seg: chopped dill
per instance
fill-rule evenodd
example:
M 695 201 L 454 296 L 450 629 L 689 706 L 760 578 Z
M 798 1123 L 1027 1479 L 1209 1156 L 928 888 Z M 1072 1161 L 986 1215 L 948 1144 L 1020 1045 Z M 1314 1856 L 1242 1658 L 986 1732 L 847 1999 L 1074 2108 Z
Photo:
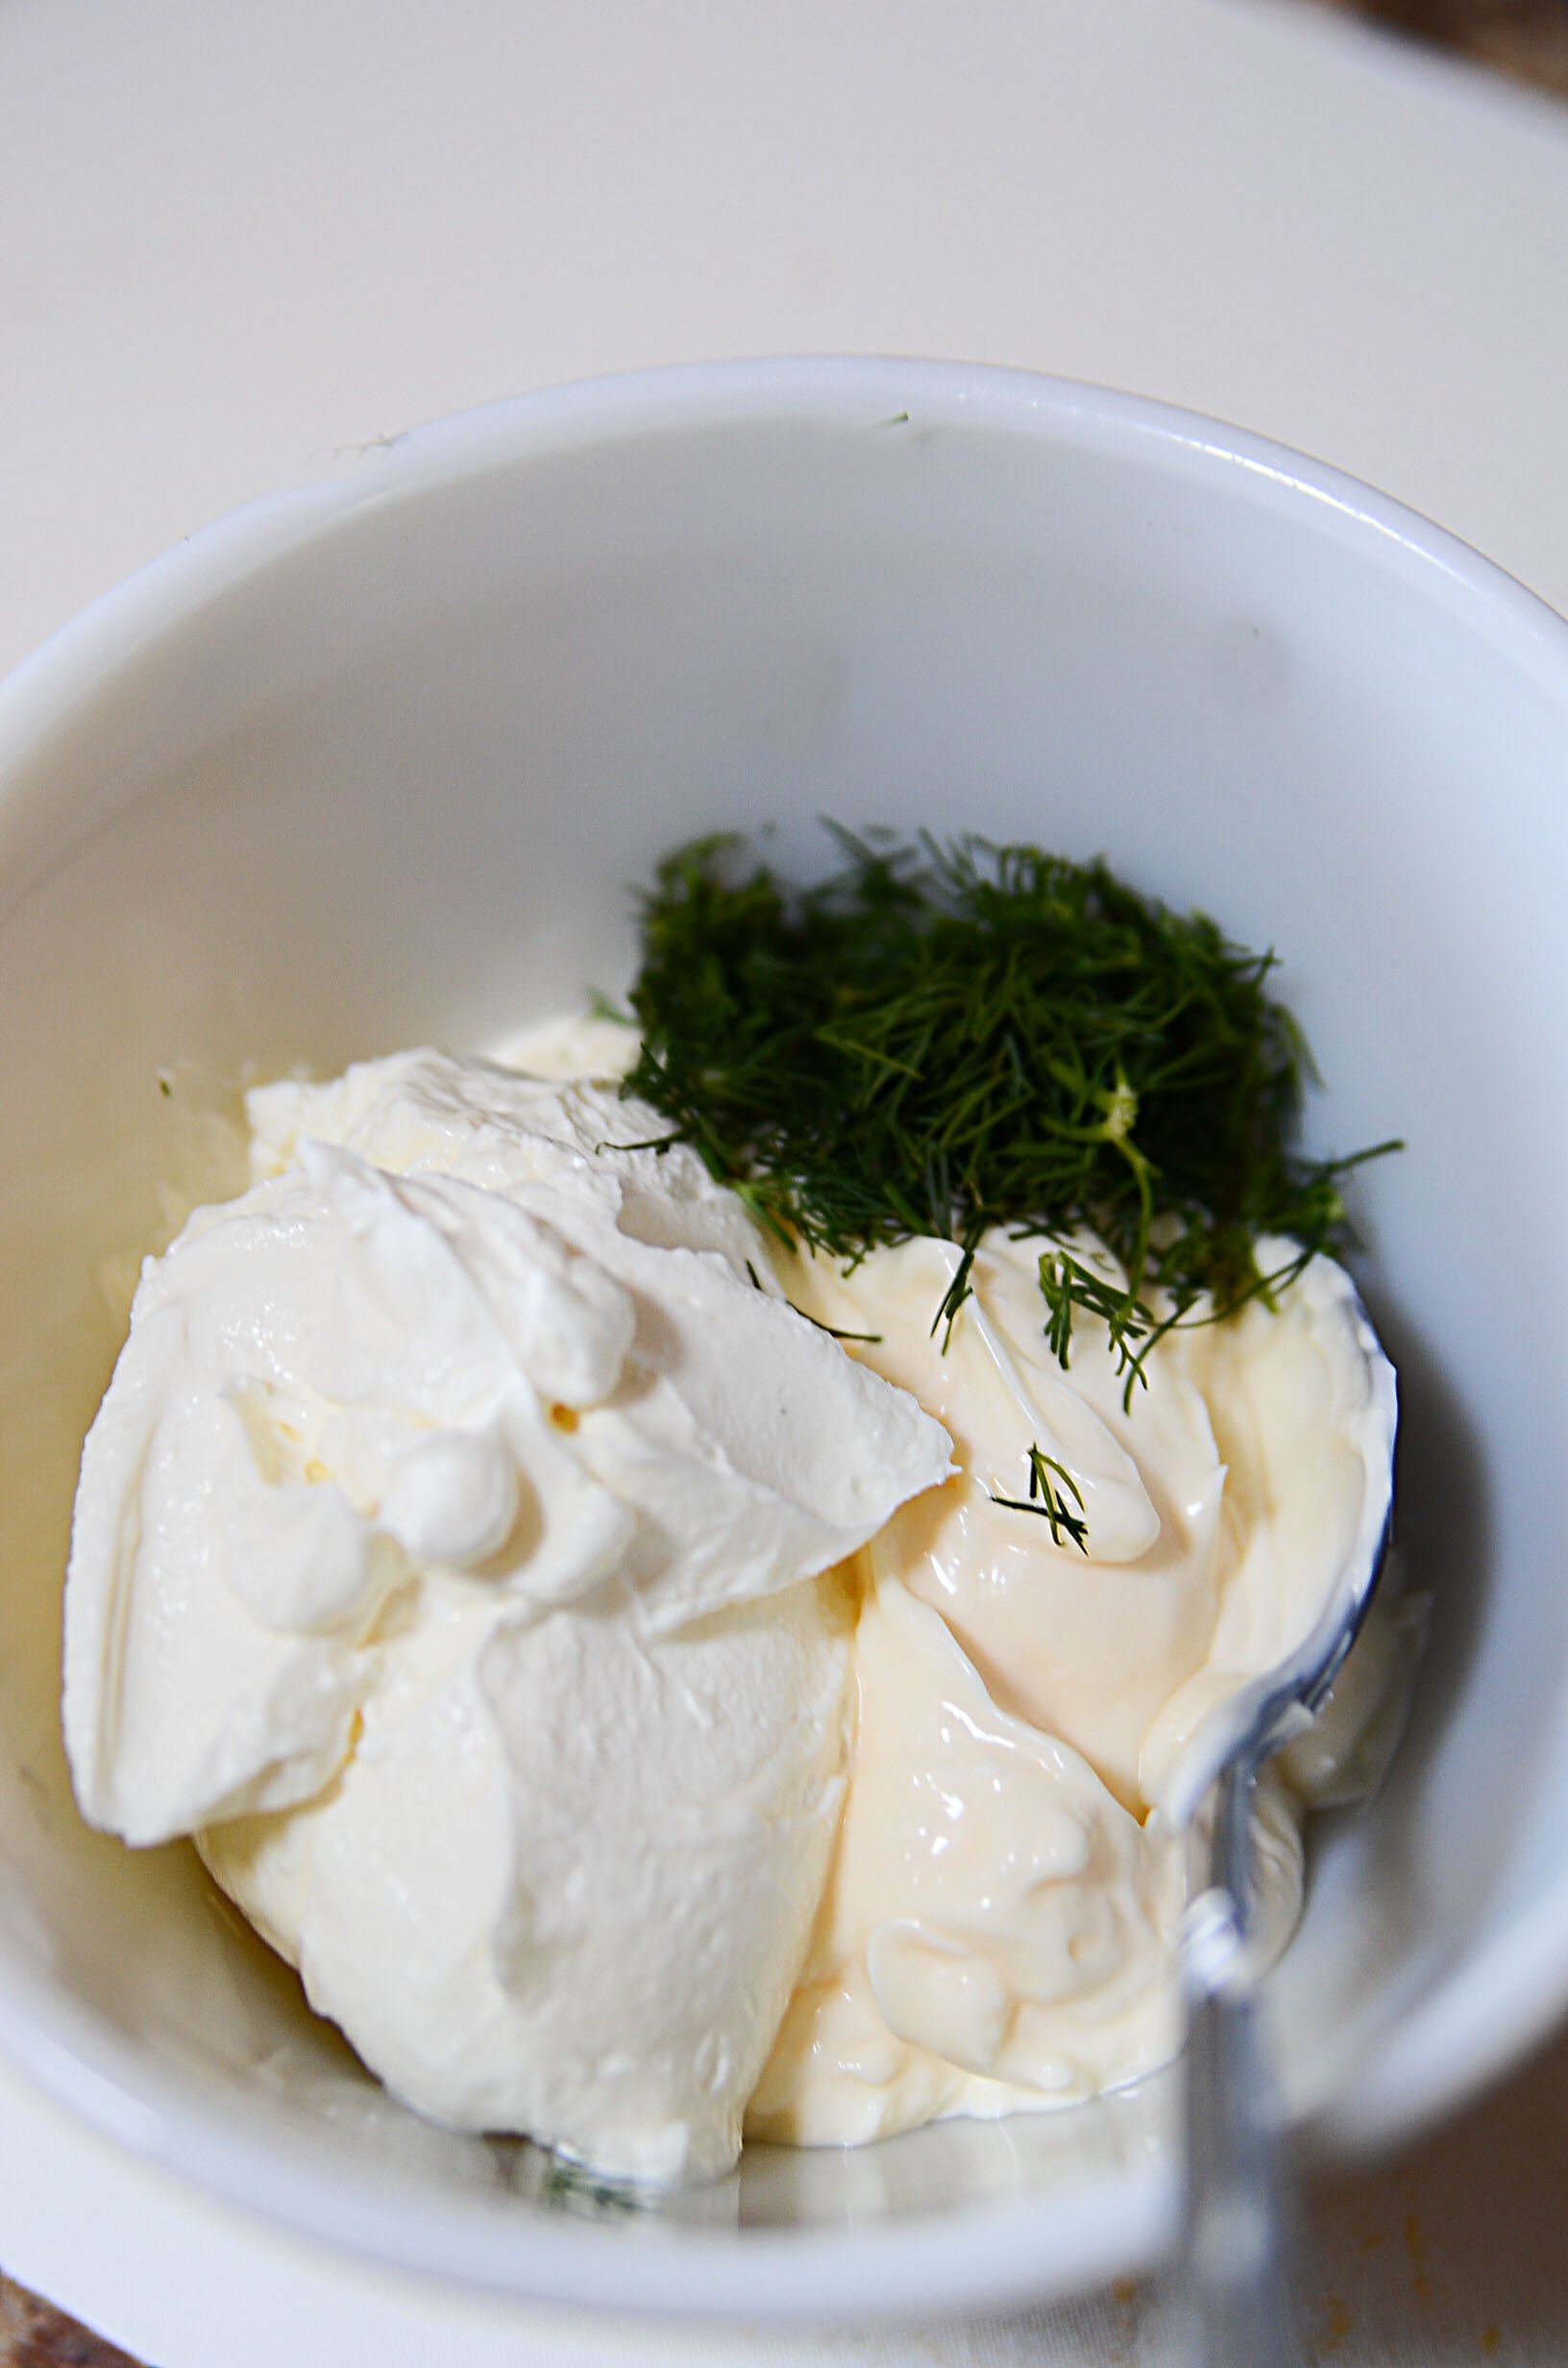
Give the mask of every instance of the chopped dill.
M 883 1338 L 882 1334 L 843 1329 L 827 1323 L 801 1309 L 793 1310 L 817 1328 L 837 1341 L 869 1344 L 879 1344 Z M 745 1262 L 747 1272 L 754 1289 L 761 1293 L 763 1286 L 753 1262 L 748 1259 Z
M 1052 1542 L 1060 1546 L 1065 1537 L 1088 1554 L 1088 1524 L 1082 1517 L 1083 1494 L 1069 1470 L 1035 1443 L 1028 1449 L 1028 1499 L 1011 1497 L 988 1491 L 992 1502 L 1008 1509 L 1038 1515 L 1048 1521 Z M 1068 1492 L 1080 1509 L 1078 1516 L 1068 1511 L 1063 1490 Z
M 1308 1161 L 1289 1147 L 1312 1063 L 1295 1021 L 1265 990 L 1276 957 L 1233 944 L 1206 915 L 1175 913 L 1120 882 L 1101 860 L 1081 864 L 1024 846 L 847 831 L 830 825 L 845 864 L 818 886 L 786 884 L 730 835 L 703 838 L 666 858 L 643 902 L 643 964 L 628 1001 L 644 1041 L 625 1090 L 649 1100 L 774 1235 L 855 1262 L 871 1247 L 924 1234 L 952 1239 L 962 1253 L 933 1325 L 950 1336 L 981 1236 L 992 1225 L 1053 1237 L 1039 1269 L 1049 1344 L 1066 1368 L 1077 1313 L 1105 1320 L 1130 1399 L 1151 1347 L 1173 1323 L 1223 1320 L 1257 1295 L 1269 1302 L 1317 1250 L 1340 1248 L 1349 1236 L 1339 1180 L 1392 1143 L 1340 1160 Z M 1072 1534 L 1072 1521 L 1042 1460 L 1030 1459 L 1030 1509 Z M 1125 1285 L 1096 1271 L 1072 1236 L 1090 1227 L 1121 1262 Z M 1270 1232 L 1297 1246 L 1288 1262 L 1264 1274 L 1253 1245 Z
M 972 1294 L 970 1278 L 979 1236 L 967 1228 L 960 1257 L 947 1290 L 938 1307 L 930 1328 L 932 1338 L 940 1327 L 943 1328 L 943 1350 L 944 1355 L 950 1341 L 953 1324 L 962 1306 Z
M 590 2166 L 563 2158 L 552 2158 L 545 2168 L 539 2186 L 540 2199 L 549 2207 L 594 2219 L 634 2213 L 649 2209 L 653 2200 L 652 2190 L 597 2175 Z

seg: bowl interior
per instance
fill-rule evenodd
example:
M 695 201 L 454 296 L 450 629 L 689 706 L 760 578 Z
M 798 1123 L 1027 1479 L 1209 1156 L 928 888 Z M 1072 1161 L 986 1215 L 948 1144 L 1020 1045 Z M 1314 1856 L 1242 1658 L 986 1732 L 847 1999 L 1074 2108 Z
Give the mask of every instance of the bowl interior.
M 1148 406 L 983 374 L 889 364 L 702 373 L 511 407 L 416 439 L 369 482 L 257 514 L 113 597 L 19 678 L 0 710 L 0 1098 L 9 1116 L 0 1181 L 0 2035 L 86 2110 L 254 2200 L 410 2259 L 533 2291 L 800 2308 L 799 2247 L 819 2245 L 818 2306 L 874 2303 L 880 2235 L 918 2219 L 931 2298 L 958 2299 L 983 2226 L 989 2292 L 1067 2285 L 1152 2244 L 1166 2208 L 1164 2093 L 986 2131 L 957 2125 L 863 2156 L 752 2157 L 742 2179 L 661 2212 L 624 2214 L 519 2149 L 446 2137 L 386 2104 L 178 1848 L 133 1856 L 75 1817 L 58 1735 L 59 1606 L 76 1454 L 119 1340 L 112 1300 L 178 1194 L 212 1174 L 214 1111 L 241 1078 L 431 1041 L 471 1048 L 627 974 L 634 883 L 684 835 L 776 824 L 779 859 L 823 865 L 818 815 L 1020 837 L 1110 860 L 1135 882 L 1281 951 L 1281 982 L 1330 1081 L 1310 1121 L 1315 1146 L 1345 1150 L 1396 1132 L 1409 1147 L 1359 1182 L 1369 1300 L 1404 1375 L 1400 1530 L 1408 1571 L 1437 1604 L 1412 1736 L 1376 1810 L 1316 1832 L 1310 1911 L 1271 1998 L 1291 2109 L 1346 2142 L 1391 2134 L 1459 2095 L 1557 2010 L 1568 1873 L 1568 1591 L 1560 1585 L 1568 1249 L 1557 1215 L 1568 976 L 1557 956 L 1568 770 L 1568 635 L 1478 562 L 1325 474 Z M 930 2249 L 931 2214 L 968 2250 Z

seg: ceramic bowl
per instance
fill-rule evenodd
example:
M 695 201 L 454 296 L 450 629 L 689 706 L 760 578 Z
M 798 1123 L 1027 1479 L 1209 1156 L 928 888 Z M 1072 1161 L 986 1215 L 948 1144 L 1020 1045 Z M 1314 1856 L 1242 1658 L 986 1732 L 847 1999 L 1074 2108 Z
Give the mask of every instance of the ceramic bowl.
M 249 2205 L 385 2258 L 534 2296 L 757 2316 L 919 2310 L 1062 2291 L 1149 2261 L 1172 2223 L 1171 2082 L 1069 2112 L 937 2129 L 857 2153 L 747 2154 L 736 2179 L 639 2210 L 557 2176 L 532 2149 L 449 2136 L 388 2103 L 211 1890 L 184 1846 L 135 1855 L 82 1826 L 58 1735 L 59 1605 L 76 1453 L 117 1345 L 114 1293 L 201 1147 L 200 1097 L 160 1095 L 159 1074 L 220 1080 L 429 1041 L 471 1048 L 627 974 L 635 883 L 672 842 L 717 826 L 776 825 L 780 862 L 821 865 L 821 815 L 1027 838 L 1088 856 L 1282 954 L 1280 979 L 1329 1080 L 1310 1118 L 1311 1146 L 1343 1149 L 1397 1132 L 1409 1147 L 1361 1178 L 1362 1281 L 1405 1380 L 1402 1552 L 1436 1614 L 1413 1725 L 1393 1779 L 1372 1811 L 1317 1828 L 1306 1921 L 1269 1993 L 1291 2119 L 1320 2150 L 1366 2149 L 1431 2122 L 1530 2047 L 1568 1997 L 1568 1235 L 1559 1214 L 1568 1161 L 1568 968 L 1559 955 L 1568 853 L 1568 628 L 1468 551 L 1360 485 L 1248 436 L 1147 403 L 1035 378 L 942 364 L 804 360 L 663 372 L 514 401 L 409 435 L 346 483 L 262 503 L 186 544 L 96 604 L 0 689 L 0 1104 L 7 1116 L 0 1181 L 0 2043 L 60 2097 L 129 2144 Z

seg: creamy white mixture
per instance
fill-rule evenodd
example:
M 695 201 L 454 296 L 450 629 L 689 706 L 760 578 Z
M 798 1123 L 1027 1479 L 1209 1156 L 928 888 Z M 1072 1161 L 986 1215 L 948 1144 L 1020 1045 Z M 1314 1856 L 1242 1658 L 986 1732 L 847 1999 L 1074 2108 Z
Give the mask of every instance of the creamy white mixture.
M 522 1048 L 535 1075 L 422 1051 L 249 1097 L 256 1183 L 239 1200 L 196 1211 L 167 1255 L 145 1266 L 127 1344 L 85 1450 L 67 1588 L 65 1732 L 87 1817 L 141 1844 L 193 1832 L 209 1866 L 385 2083 L 422 2111 L 459 2128 L 525 2131 L 612 2174 L 659 2178 L 723 2169 L 747 2130 L 808 2142 L 863 2139 L 944 2114 L 1046 2107 L 1130 2080 L 1172 2052 L 1171 1948 L 1182 1867 L 1154 1802 L 1202 1714 L 1311 1627 L 1388 1462 L 1392 1384 L 1342 1273 L 1316 1260 L 1279 1313 L 1169 1336 L 1128 1413 L 1102 1325 L 1079 1319 L 1066 1375 L 1044 1344 L 1036 1244 L 987 1238 L 944 1355 L 929 1329 L 956 1253 L 930 1241 L 874 1254 L 852 1272 L 780 1256 L 693 1154 L 634 1148 L 664 1130 L 653 1113 L 565 1073 L 619 1065 L 625 1039 L 580 1026 Z M 1262 1792 L 1270 1926 L 1283 1940 L 1299 1901 L 1299 1804 L 1277 1773 Z M 1031 1443 L 1070 1471 L 1089 1518 L 1089 1556 L 993 1497 L 1024 1495 Z M 1339 1756 L 1318 1741 L 1312 1785 L 1343 1785 Z M 881 1337 L 842 1347 L 821 1325 Z
M 1178 2040 L 1171 1961 L 1185 1885 L 1185 1851 L 1157 1806 L 1201 1719 L 1296 1647 L 1314 1626 L 1386 1480 L 1394 1411 L 1391 1378 L 1342 1270 L 1316 1259 L 1273 1314 L 1257 1302 L 1230 1323 L 1167 1334 L 1128 1411 L 1105 1325 L 1075 1320 L 1067 1374 L 1046 1345 L 1038 1273 L 1042 1242 L 995 1234 L 984 1242 L 945 1349 L 930 1328 L 956 1254 L 950 1245 L 917 1241 L 870 1258 L 846 1278 L 819 1259 L 788 1275 L 792 1296 L 835 1326 L 881 1335 L 853 1352 L 912 1392 L 947 1425 L 960 1471 L 944 1485 L 903 1506 L 866 1551 L 871 1585 L 857 1632 L 858 1746 L 839 1848 L 806 1970 L 747 2117 L 753 2134 L 811 2143 L 880 2136 L 950 2112 L 988 2116 L 1080 2099 L 1167 2061 Z M 1283 1947 L 1301 1906 L 1301 1798 L 1276 1764 L 1259 1785 L 1258 1933 L 1264 1950 Z M 1089 1518 L 1088 1556 L 995 1497 L 1025 1497 L 1028 1448 L 1038 1443 L 1073 1475 Z M 1328 1738 L 1310 1781 L 1325 1788 L 1343 1772 L 1344 1742 Z M 1286 1244 L 1262 1244 L 1265 1263 L 1284 1263 Z
M 621 1149 L 649 1121 L 603 1087 L 552 1085 L 421 1053 L 356 1070 L 336 1086 L 272 1086 L 250 1098 L 258 1182 L 235 1202 L 198 1211 L 137 1290 L 130 1337 L 85 1450 L 67 1588 L 65 1730 L 86 1814 L 141 1844 L 196 1831 L 209 1862 L 383 2081 L 421 2110 L 460 2128 L 521 2129 L 628 2176 L 713 2173 L 734 2158 L 742 2116 L 799 1968 L 840 1817 L 851 1722 L 851 1611 L 834 1568 L 949 1466 L 946 1433 L 781 1301 L 742 1210 L 691 1155 Z

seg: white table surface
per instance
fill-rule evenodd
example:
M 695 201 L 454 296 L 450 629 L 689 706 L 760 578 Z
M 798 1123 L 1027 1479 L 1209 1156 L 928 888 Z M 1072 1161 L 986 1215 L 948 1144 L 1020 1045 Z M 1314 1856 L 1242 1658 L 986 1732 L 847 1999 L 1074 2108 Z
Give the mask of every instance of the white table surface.
M 0 669 L 158 549 L 262 490 L 375 465 L 383 440 L 413 423 L 507 391 L 672 358 L 834 349 L 957 356 L 1056 370 L 1180 401 L 1279 437 L 1360 474 L 1443 522 L 1568 612 L 1568 110 L 1288 0 L 0 0 Z M 645 2362 L 688 2368 L 1155 2362 L 1159 2314 L 1135 2291 L 1019 2321 L 875 2334 L 627 2329 L 444 2295 L 313 2250 L 140 2167 L 0 2070 L 0 2264 L 161 2368 L 340 2363 Z M 1560 2045 L 1506 2092 L 1398 2164 L 1355 2180 L 1317 2206 L 1313 2353 L 1350 2368 L 1568 2360 L 1568 2048 Z

